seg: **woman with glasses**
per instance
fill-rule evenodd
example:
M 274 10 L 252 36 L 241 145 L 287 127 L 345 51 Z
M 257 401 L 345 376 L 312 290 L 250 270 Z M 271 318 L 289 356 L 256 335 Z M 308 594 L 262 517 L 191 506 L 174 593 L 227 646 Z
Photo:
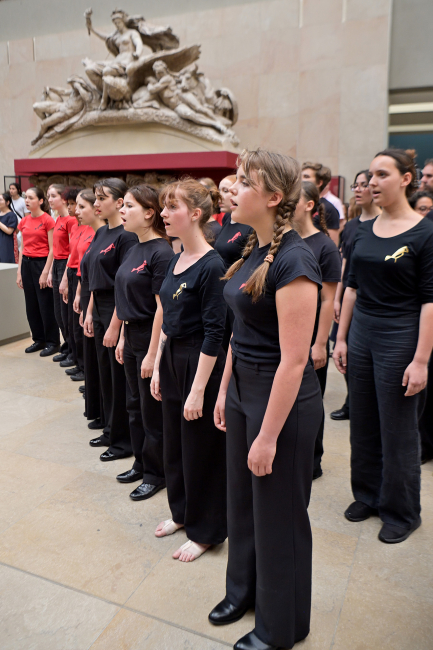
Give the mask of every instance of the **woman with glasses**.
M 425 190 L 421 190 L 414 193 L 409 199 L 409 203 L 413 210 L 419 214 L 424 217 L 433 209 L 433 195 L 429 191 Z
M 338 285 L 334 301 L 334 322 L 339 323 L 341 307 L 345 290 L 347 286 L 351 256 L 353 248 L 353 244 L 356 232 L 360 223 L 371 220 L 380 213 L 380 209 L 374 205 L 372 195 L 369 186 L 369 170 L 362 170 L 356 174 L 354 182 L 351 186 L 355 201 L 355 206 L 361 209 L 360 215 L 348 221 L 343 230 L 341 238 L 342 261 L 341 280 Z M 341 408 L 331 412 L 330 417 L 334 420 L 345 420 L 349 419 L 349 391 Z M 347 383 L 347 373 L 344 376 Z

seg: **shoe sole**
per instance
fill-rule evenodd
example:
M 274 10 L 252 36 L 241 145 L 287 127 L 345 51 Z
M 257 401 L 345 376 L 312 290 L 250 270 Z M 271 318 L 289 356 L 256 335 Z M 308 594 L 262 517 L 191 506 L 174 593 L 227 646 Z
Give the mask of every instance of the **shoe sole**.
M 132 456 L 132 454 L 127 454 L 129 455 L 123 455 L 119 456 L 117 455 L 113 457 L 109 458 L 102 458 L 100 457 L 101 462 L 108 462 L 122 459 L 127 458 Z
M 382 542 L 388 544 L 394 544 L 402 542 L 406 540 L 413 532 L 419 528 L 422 522 L 420 518 L 415 527 L 408 530 L 406 534 L 399 538 L 389 540 L 380 536 L 382 535 L 379 532 L 378 539 Z
M 126 484 L 130 484 L 138 481 L 142 481 L 143 480 L 143 476 L 138 476 L 138 477 L 131 479 L 127 480 L 121 479 L 120 480 L 117 476 L 116 479 L 119 483 Z
M 133 497 L 130 495 L 129 495 L 132 501 L 137 501 L 146 500 L 153 497 L 154 496 L 160 491 L 163 489 L 165 489 L 166 486 L 162 486 L 164 487 L 159 487 L 159 489 L 155 491 L 151 492 L 153 493 L 148 495 L 137 497 Z
M 345 511 L 344 515 L 347 520 L 354 523 L 358 523 L 366 520 L 373 516 L 377 516 L 378 513 L 377 512 L 373 512 L 371 513 L 367 516 L 360 518 L 353 518 L 349 517 L 347 513 Z
M 219 622 L 213 621 L 209 616 L 208 618 L 209 622 L 213 625 L 216 626 L 220 626 L 229 625 L 240 620 L 242 618 L 243 618 L 248 611 L 248 608 L 246 611 L 239 615 L 234 618 L 232 618 L 228 621 L 217 621 Z

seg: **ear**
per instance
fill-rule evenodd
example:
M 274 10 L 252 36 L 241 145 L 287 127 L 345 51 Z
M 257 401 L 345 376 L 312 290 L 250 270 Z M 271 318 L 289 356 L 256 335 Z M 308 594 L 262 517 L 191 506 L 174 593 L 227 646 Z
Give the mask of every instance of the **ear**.
M 305 210 L 306 212 L 310 212 L 313 210 L 315 202 L 312 200 L 310 200 L 306 202 L 305 206 Z
M 153 208 L 148 208 L 145 212 L 145 219 L 150 219 L 154 217 L 155 212 Z
M 195 208 L 191 215 L 191 220 L 194 222 L 199 221 L 202 215 L 202 210 L 199 208 Z
M 401 187 L 406 187 L 411 183 L 412 179 L 412 175 L 410 172 L 406 172 L 402 177 Z
M 124 202 L 123 198 L 120 198 L 116 200 L 116 209 L 118 210 L 123 206 Z
M 271 208 L 276 207 L 280 204 L 283 198 L 283 193 L 277 191 L 273 193 L 272 194 L 269 200 L 268 199 L 267 207 Z

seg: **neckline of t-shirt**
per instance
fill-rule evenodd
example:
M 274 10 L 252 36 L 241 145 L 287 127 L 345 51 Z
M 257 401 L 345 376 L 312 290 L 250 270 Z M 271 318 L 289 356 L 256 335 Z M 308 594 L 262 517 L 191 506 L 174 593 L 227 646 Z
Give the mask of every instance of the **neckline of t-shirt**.
M 371 231 L 374 236 L 375 237 L 380 240 L 388 240 L 403 236 L 417 228 L 420 224 L 422 224 L 425 218 L 421 218 L 421 220 L 416 224 L 407 230 L 403 232 L 393 236 L 389 237 L 381 237 L 375 234 L 373 228 L 375 222 L 380 215 L 378 215 L 378 216 L 371 220 L 370 220 L 372 224 L 371 227 Z
M 265 249 L 270 247 L 272 242 L 261 247 L 257 247 L 256 251 L 261 252 L 265 250 Z M 291 233 L 296 232 L 292 227 L 291 230 L 290 230 L 283 234 L 283 236 L 281 242 Z
M 301 238 L 302 239 L 304 240 L 302 241 L 306 241 L 306 240 L 319 235 L 323 235 L 327 236 L 321 231 L 319 231 L 313 234 L 308 236 L 309 237 Z
M 176 265 L 179 258 L 178 257 L 176 261 L 174 264 L 172 274 L 174 277 L 178 277 L 184 274 L 185 273 L 194 266 L 200 262 L 208 255 L 215 252 L 215 251 L 216 250 L 212 249 L 206 253 L 195 262 L 189 266 L 183 271 L 179 273 L 174 273 L 174 268 Z M 180 258 L 180 253 L 179 256 Z

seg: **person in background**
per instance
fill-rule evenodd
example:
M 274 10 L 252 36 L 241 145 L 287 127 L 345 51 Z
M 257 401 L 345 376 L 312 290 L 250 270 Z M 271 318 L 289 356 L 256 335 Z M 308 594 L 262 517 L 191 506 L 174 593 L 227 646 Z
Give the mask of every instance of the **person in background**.
M 360 224 L 375 218 L 380 212 L 374 202 L 369 183 L 369 170 L 362 170 L 356 174 L 351 190 L 354 195 L 351 199 L 353 202 L 353 213 L 359 212 L 359 215 L 350 219 L 343 230 L 341 241 L 342 261 L 341 280 L 338 284 L 334 302 L 334 322 L 337 327 L 337 332 L 340 318 L 341 306 L 349 275 L 351 257 L 355 235 Z M 331 412 L 330 417 L 334 420 L 345 420 L 349 419 L 349 390 L 347 390 L 346 398 L 342 407 Z M 348 379 L 348 372 L 343 375 L 347 385 Z
M 198 182 L 206 187 L 209 191 L 213 192 L 213 207 L 212 214 L 206 225 L 206 232 L 211 232 L 214 239 L 213 243 L 208 236 L 207 239 L 213 247 L 214 242 L 221 230 L 222 219 L 223 215 L 221 215 L 219 205 L 219 199 L 218 188 L 215 182 L 210 177 L 205 177 L 198 179 Z
M 292 222 L 293 226 L 304 241 L 312 250 L 319 264 L 322 278 L 322 288 L 319 295 L 318 308 L 312 341 L 311 355 L 319 381 L 323 398 L 326 386 L 329 357 L 329 334 L 334 313 L 334 301 L 337 285 L 341 277 L 341 258 L 338 249 L 327 233 L 324 208 L 320 201 L 320 196 L 317 188 L 314 183 L 303 181 L 301 195 Z M 323 454 L 323 440 L 325 416 L 323 408 L 322 418 L 316 439 L 314 453 L 313 481 L 322 475 L 321 461 Z M 318 212 L 322 227 L 320 231 L 313 223 L 313 216 Z
M 409 199 L 409 203 L 413 210 L 418 213 L 425 218 L 429 212 L 433 210 L 433 195 L 430 191 L 426 190 L 419 190 L 414 193 Z
M 29 214 L 22 193 L 21 187 L 19 183 L 16 182 L 9 185 L 9 191 L 12 198 L 11 209 L 16 215 L 19 223 L 22 218 L 27 214 Z M 14 234 L 14 248 L 15 262 L 18 262 L 19 253 L 22 243 L 22 236 L 20 231 L 16 231 Z
M 125 230 L 136 234 L 139 241 L 129 252 L 116 274 L 115 287 L 116 310 L 119 319 L 123 321 L 120 339 L 116 349 L 116 357 L 119 363 L 124 364 L 127 381 L 127 402 L 132 446 L 135 458 L 132 468 L 116 477 L 120 483 L 131 483 L 138 480 L 143 481 L 129 496 L 135 501 L 148 499 L 165 487 L 163 455 L 163 424 L 161 403 L 153 398 L 150 391 L 151 378 L 156 357 L 163 316 L 159 294 L 169 262 L 174 254 L 165 230 L 158 199 L 158 192 L 150 186 L 143 184 L 129 189 L 125 196 L 124 205 L 120 210 Z
M 223 220 L 226 214 L 232 210 L 231 201 L 231 195 L 229 190 L 230 188 L 236 180 L 236 175 L 229 175 L 222 179 L 219 185 L 218 189 L 220 194 L 219 205 L 220 213 L 220 217 L 219 222 L 222 227 L 223 224 Z
M 11 209 L 12 198 L 9 192 L 6 192 L 0 195 L 0 263 L 16 263 L 14 248 L 14 234 L 18 224 L 18 219 L 16 214 Z
M 321 195 L 320 203 L 325 207 L 325 214 L 326 224 L 329 235 L 334 243 L 338 246 L 338 242 L 340 227 L 340 214 L 335 206 L 322 196 L 322 193 L 329 184 L 331 180 L 331 170 L 320 163 L 315 163 L 307 162 L 302 165 L 302 180 L 315 183 Z M 316 227 L 320 228 L 320 223 L 318 215 L 314 215 L 314 222 Z
M 433 345 L 433 224 L 412 210 L 407 200 L 418 184 L 413 158 L 401 149 L 388 149 L 377 153 L 370 166 L 369 183 L 376 209 L 381 206 L 382 214 L 359 225 L 353 244 L 348 283 L 344 296 L 337 339 L 333 355 L 338 370 L 343 373 L 349 370 L 350 404 L 351 478 L 354 501 L 344 513 L 349 521 L 360 522 L 378 514 L 383 524 L 378 536 L 381 542 L 392 544 L 403 542 L 421 525 L 420 507 L 420 450 L 418 421 L 421 392 L 427 384 L 428 365 Z
M 159 294 L 163 310 L 163 323 L 151 383 L 152 396 L 162 402 L 163 418 L 164 465 L 168 500 L 172 518 L 159 524 L 154 534 L 158 537 L 169 536 L 184 526 L 188 539 L 172 556 L 183 562 L 195 561 L 212 545 L 222 544 L 227 535 L 226 470 L 226 451 L 225 436 L 214 425 L 213 411 L 221 380 L 225 356 L 221 346 L 226 318 L 222 277 L 225 271 L 222 259 L 206 240 L 203 229 L 213 210 L 214 190 L 210 191 L 194 179 L 183 179 L 166 186 L 159 197 L 167 235 L 180 237 L 184 251 L 171 259 Z
M 48 285 L 48 277 L 53 258 L 53 231 L 55 223 L 51 216 L 47 212 L 49 206 L 43 191 L 36 186 L 27 190 L 26 195 L 26 207 L 29 212 L 21 221 L 18 226 L 23 238 L 23 245 L 20 251 L 19 263 L 17 273 L 17 285 L 24 290 L 27 316 L 34 343 L 26 349 L 25 353 L 32 353 L 40 350 L 40 357 L 50 356 L 58 352 L 60 343 L 59 331 L 54 312 L 53 290 Z
M 433 193 L 433 158 L 425 161 L 424 167 L 422 171 L 422 175 L 420 183 L 420 190 L 428 191 Z
M 325 198 L 328 201 L 338 210 L 340 217 L 340 222 L 345 221 L 346 219 L 346 215 L 344 209 L 343 204 L 339 197 L 332 193 L 330 188 L 331 186 L 329 182 L 321 193 L 321 197 Z

